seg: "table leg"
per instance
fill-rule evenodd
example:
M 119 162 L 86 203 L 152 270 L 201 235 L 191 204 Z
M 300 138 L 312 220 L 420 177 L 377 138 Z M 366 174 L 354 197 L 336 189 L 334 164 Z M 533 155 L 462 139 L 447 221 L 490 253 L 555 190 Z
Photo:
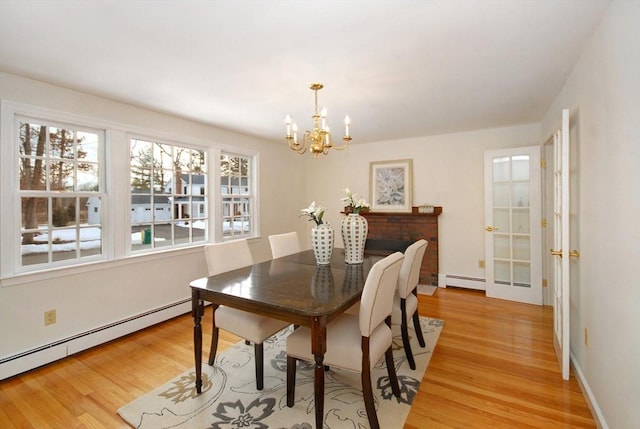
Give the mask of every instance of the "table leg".
M 194 337 L 195 371 L 196 377 L 196 390 L 199 395 L 202 390 L 202 330 L 201 321 L 203 309 L 203 306 L 200 299 L 200 294 L 198 290 L 194 288 L 192 291 L 192 313 L 194 321 L 194 329 L 193 333 Z
M 311 328 L 312 332 L 312 352 L 314 356 L 315 363 L 314 376 L 314 401 L 315 407 L 316 429 L 323 429 L 324 401 L 324 355 L 326 351 L 326 320 L 317 317 L 313 319 Z

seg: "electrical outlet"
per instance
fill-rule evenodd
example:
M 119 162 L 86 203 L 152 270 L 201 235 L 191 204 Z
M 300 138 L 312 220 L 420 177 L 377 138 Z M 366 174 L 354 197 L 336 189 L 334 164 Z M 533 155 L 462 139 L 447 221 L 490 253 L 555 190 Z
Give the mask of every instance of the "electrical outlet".
M 584 331 L 584 338 L 585 346 L 588 347 L 589 347 L 589 332 L 588 328 L 585 328 Z
M 44 325 L 46 326 L 57 323 L 56 322 L 56 311 L 54 308 L 53 310 L 45 311 L 44 316 Z
M 478 260 L 478 267 L 481 268 L 485 268 L 485 260 Z

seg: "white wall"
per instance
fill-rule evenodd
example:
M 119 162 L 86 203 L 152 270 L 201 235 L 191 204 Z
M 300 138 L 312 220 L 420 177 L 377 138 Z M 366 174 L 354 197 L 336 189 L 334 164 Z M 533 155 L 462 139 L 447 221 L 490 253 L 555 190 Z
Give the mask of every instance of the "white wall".
M 570 108 L 571 120 L 573 186 L 572 210 L 578 220 L 575 243 L 571 245 L 580 251 L 571 292 L 571 341 L 572 361 L 587 383 L 587 389 L 606 427 L 618 429 L 637 429 L 640 425 L 640 262 L 640 47 L 640 1 L 621 0 L 613 2 L 599 28 L 555 101 L 545 116 L 542 125 L 543 134 L 549 133 L 556 127 L 562 107 Z M 585 347 L 584 328 L 590 331 L 590 345 Z
M 3 279 L 0 288 L 0 359 L 130 317 L 190 297 L 189 281 L 207 274 L 201 247 L 191 249 L 165 253 L 161 255 L 136 257 L 123 262 L 110 262 L 97 264 L 80 272 L 74 269 L 57 271 L 47 276 L 25 276 L 17 285 L 15 280 Z M 262 238 L 250 240 L 254 259 L 259 261 L 272 258 L 266 235 L 288 231 L 297 227 L 303 232 L 305 224 L 297 222 L 298 207 L 304 205 L 306 189 L 304 163 L 292 163 L 286 145 L 265 141 L 74 91 L 0 72 L 0 99 L 13 101 L 142 128 L 214 144 L 249 148 L 260 153 L 261 226 Z M 57 309 L 57 324 L 44 327 L 43 320 L 44 310 Z M 127 142 L 124 133 L 116 132 L 109 144 L 124 145 L 126 154 Z M 128 213 L 126 197 L 114 212 Z M 283 183 L 282 170 L 297 179 Z M 2 247 L 1 252 L 9 251 Z
M 540 136 L 539 124 L 526 125 L 469 132 L 364 144 L 352 144 L 345 152 L 334 152 L 317 160 L 309 159 L 308 198 L 329 208 L 326 217 L 339 233 L 342 205 L 339 199 L 344 196 L 343 189 L 347 187 L 363 196 L 370 202 L 369 165 L 371 161 L 413 159 L 413 205 L 428 204 L 443 207 L 443 213 L 439 217 L 439 272 L 443 273 L 485 279 L 484 269 L 478 268 L 478 260 L 484 259 L 484 175 L 483 158 L 485 150 L 538 145 Z M 342 246 L 341 238 L 337 238 L 337 245 Z M 353 132 L 357 139 L 355 127 Z

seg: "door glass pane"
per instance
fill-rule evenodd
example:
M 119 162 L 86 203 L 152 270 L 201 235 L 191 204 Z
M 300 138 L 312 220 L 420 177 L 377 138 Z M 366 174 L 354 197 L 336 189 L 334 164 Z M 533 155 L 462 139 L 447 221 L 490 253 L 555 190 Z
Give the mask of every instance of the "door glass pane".
M 513 236 L 513 259 L 526 261 L 530 261 L 530 240 L 528 236 Z
M 508 157 L 493 158 L 493 182 L 509 181 L 511 176 L 510 171 L 510 158 Z
M 510 207 L 510 187 L 509 183 L 494 183 L 493 188 L 493 205 L 496 207 Z
M 499 231 L 505 233 L 510 232 L 509 208 L 494 208 L 494 213 L 493 226 Z
M 509 235 L 502 235 L 494 234 L 494 257 L 502 259 L 510 259 L 510 250 Z
M 512 157 L 512 180 L 517 181 L 529 181 L 529 155 L 519 155 Z
M 525 208 L 514 208 L 512 216 L 512 220 L 513 224 L 512 227 L 513 232 L 517 233 L 521 233 L 528 234 L 530 231 L 529 222 L 530 224 L 529 215 L 529 209 Z
M 527 287 L 531 287 L 531 281 L 530 264 L 522 262 L 514 262 L 514 286 Z
M 513 182 L 512 184 L 513 206 L 518 207 L 529 207 L 529 182 Z
M 494 269 L 495 283 L 501 284 L 505 284 L 509 285 L 511 284 L 510 277 L 511 279 L 510 270 L 510 262 L 504 261 L 494 261 Z

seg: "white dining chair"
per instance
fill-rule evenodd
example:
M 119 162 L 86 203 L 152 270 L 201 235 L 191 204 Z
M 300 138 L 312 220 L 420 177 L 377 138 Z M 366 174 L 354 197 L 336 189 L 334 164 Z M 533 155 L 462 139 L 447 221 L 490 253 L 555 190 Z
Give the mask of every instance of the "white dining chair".
M 408 329 L 408 324 L 409 318 L 413 319 L 415 334 L 421 347 L 425 348 L 425 342 L 420 325 L 418 307 L 417 290 L 423 258 L 428 244 L 426 240 L 420 239 L 409 246 L 404 253 L 405 257 L 399 275 L 393 308 L 392 319 L 395 323 L 400 320 L 402 338 L 405 354 L 411 369 L 415 370 L 416 366 L 411 347 Z
M 272 255 L 274 259 L 300 252 L 302 250 L 299 242 L 298 233 L 294 231 L 286 233 L 271 235 L 268 237 L 269 239 Z
M 212 340 L 208 365 L 213 365 L 217 351 L 219 329 L 223 329 L 254 344 L 256 381 L 257 389 L 262 391 L 264 383 L 264 351 L 263 342 L 268 338 L 289 325 L 290 323 L 221 305 L 213 313 L 213 325 Z M 208 270 L 210 276 L 252 265 L 253 261 L 249 247 L 246 239 L 206 245 L 204 249 Z
M 334 368 L 340 368 L 361 373 L 361 381 L 365 407 L 371 428 L 380 428 L 376 412 L 371 379 L 371 370 L 384 354 L 388 374 L 394 396 L 401 397 L 393 358 L 392 347 L 391 316 L 393 299 L 402 262 L 404 258 L 399 251 L 379 261 L 373 265 L 367 276 L 361 298 L 360 311 L 358 315 L 344 314 L 327 324 L 326 341 L 326 352 L 324 356 L 324 365 Z M 295 400 L 295 381 L 297 360 L 315 362 L 314 357 L 311 353 L 311 330 L 301 326 L 287 337 L 287 407 L 293 407 Z

